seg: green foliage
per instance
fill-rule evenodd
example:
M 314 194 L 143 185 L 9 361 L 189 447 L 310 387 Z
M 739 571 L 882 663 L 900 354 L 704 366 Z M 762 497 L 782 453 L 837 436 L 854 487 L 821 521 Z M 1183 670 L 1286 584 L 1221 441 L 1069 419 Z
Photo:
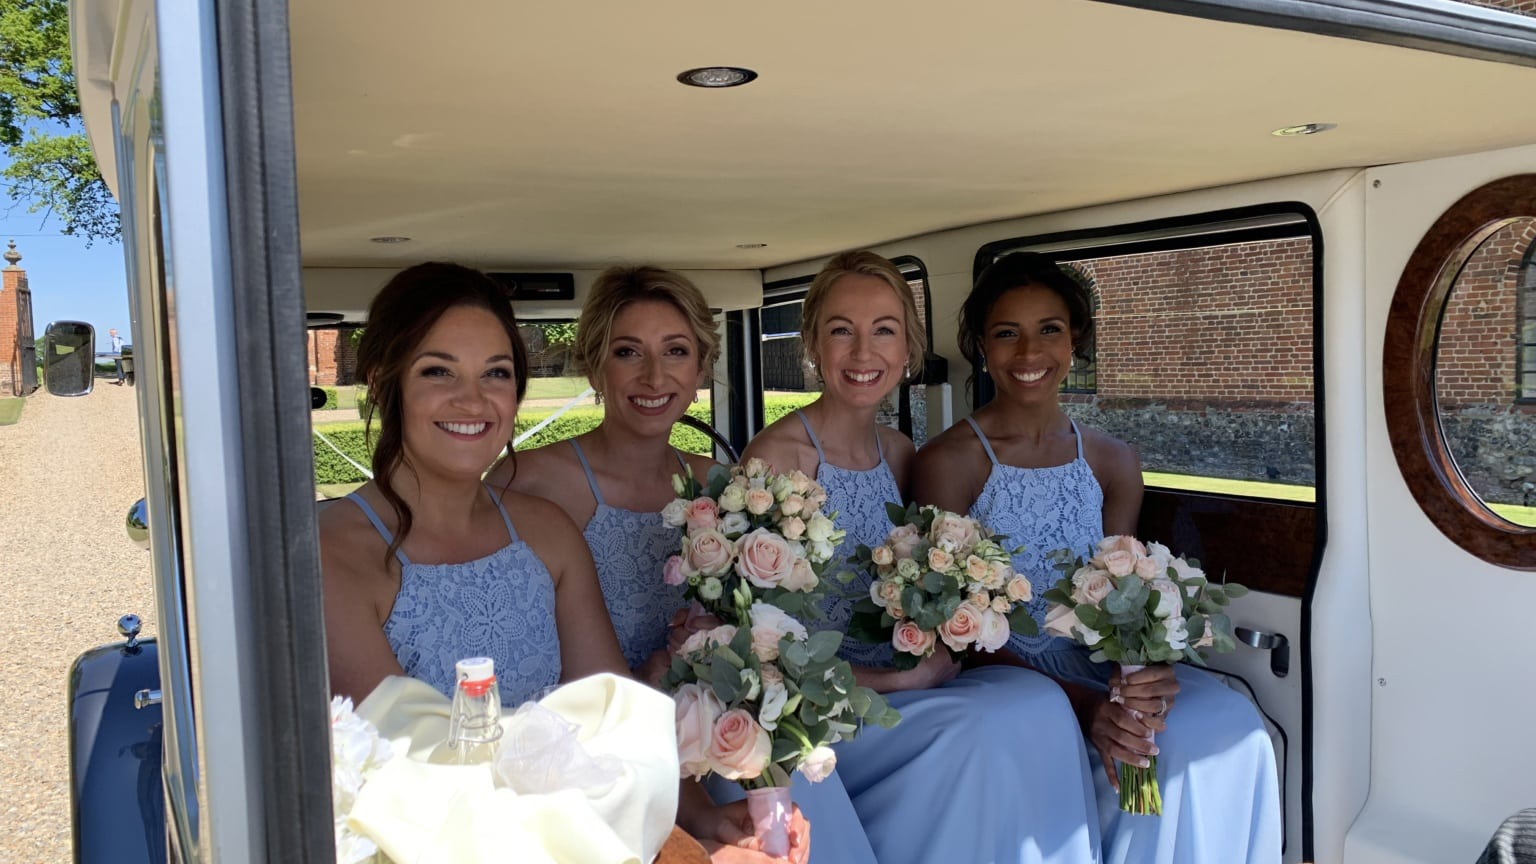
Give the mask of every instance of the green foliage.
M 28 213 L 44 212 L 61 218 L 63 233 L 83 237 L 88 246 L 97 239 L 116 240 L 120 232 L 118 209 L 102 179 L 79 121 L 80 115 L 69 44 L 67 1 L 63 0 L 0 0 L 0 140 L 11 163 L 3 170 L 12 200 L 28 202 Z M 46 131 L 57 126 L 62 132 Z
M 334 410 L 339 407 L 337 391 L 334 387 L 319 388 L 325 393 L 326 400 L 319 410 Z
M 576 322 L 534 322 L 533 326 L 537 327 L 542 332 L 549 347 L 565 346 L 574 344 L 576 336 Z

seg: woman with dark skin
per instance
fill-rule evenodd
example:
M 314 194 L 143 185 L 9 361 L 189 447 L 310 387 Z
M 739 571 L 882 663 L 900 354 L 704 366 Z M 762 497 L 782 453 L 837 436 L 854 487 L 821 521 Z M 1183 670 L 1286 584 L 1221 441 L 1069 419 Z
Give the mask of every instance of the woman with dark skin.
M 1015 569 L 1033 582 L 1032 613 L 1043 623 L 1046 604 L 1042 596 L 1060 577 L 1045 555 L 1063 547 L 1085 556 L 1105 535 L 1134 535 L 1143 492 L 1139 461 L 1130 446 L 1093 428 L 1079 426 L 1062 409 L 1058 392 L 1076 356 L 1089 357 L 1093 342 L 1092 305 L 1086 288 L 1043 256 L 1016 252 L 986 269 L 962 308 L 959 343 L 968 360 L 989 373 L 997 388 L 997 398 L 928 443 L 918 455 L 914 491 L 916 501 L 968 513 L 1025 550 L 1014 556 Z M 1014 636 L 1009 642 L 1012 660 L 1051 675 L 1066 689 L 1085 735 L 1099 753 L 1104 773 L 1095 772 L 1106 861 L 1122 864 L 1145 862 L 1279 862 L 1281 817 L 1272 744 L 1252 704 L 1205 672 L 1158 663 L 1124 677 L 1107 664 L 1094 664 L 1080 645 L 1043 633 L 1035 637 Z M 1116 761 L 1145 766 L 1157 754 L 1164 807 L 1162 817 L 1125 814 L 1118 807 Z M 1170 724 L 1169 714 L 1177 699 L 1182 711 Z

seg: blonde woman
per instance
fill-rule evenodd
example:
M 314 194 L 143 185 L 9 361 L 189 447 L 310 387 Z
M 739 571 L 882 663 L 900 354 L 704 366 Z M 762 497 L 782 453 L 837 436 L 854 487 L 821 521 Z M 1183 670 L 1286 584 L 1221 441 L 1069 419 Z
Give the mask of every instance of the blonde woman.
M 853 663 L 861 683 L 886 693 L 903 720 L 893 729 L 864 728 L 856 739 L 837 745 L 839 773 L 879 861 L 971 861 L 1073 864 L 1098 861 L 1097 820 L 1087 776 L 1086 754 L 1065 694 L 1045 676 L 1019 668 L 996 666 L 962 672 L 943 647 L 910 671 L 892 668 L 892 648 L 845 640 L 842 655 Z M 848 531 L 838 556 L 849 556 L 857 544 L 878 545 L 890 529 L 885 502 L 906 502 L 915 457 L 912 441 L 875 421 L 879 405 L 920 363 L 924 342 L 915 302 L 905 277 L 885 258 L 863 250 L 835 256 L 815 278 L 804 301 L 801 333 L 809 361 L 824 385 L 819 399 L 768 427 L 750 444 L 744 456 L 761 457 L 779 470 L 801 469 L 824 485 L 839 528 Z M 826 606 L 820 627 L 846 628 L 855 598 L 868 595 L 868 577 L 861 577 Z
M 492 484 L 510 481 L 512 489 L 553 501 L 579 526 L 594 559 L 602 593 L 626 660 L 641 679 L 656 683 L 671 661 L 667 648 L 669 623 L 683 607 L 682 588 L 665 585 L 661 577 L 664 561 L 681 547 L 681 529 L 664 525 L 659 511 L 675 497 L 670 478 L 689 467 L 702 479 L 716 463 L 709 457 L 679 452 L 669 444 L 669 434 L 703 386 L 720 352 L 713 316 L 698 289 L 678 273 L 654 267 L 611 267 L 595 280 L 578 320 L 574 362 L 600 397 L 604 417 L 596 428 L 575 438 L 516 454 L 490 475 Z M 819 784 L 797 783 L 793 797 L 815 828 L 813 861 L 858 864 L 874 860 L 835 773 Z M 735 784 L 722 783 L 709 787 L 719 802 L 741 798 Z

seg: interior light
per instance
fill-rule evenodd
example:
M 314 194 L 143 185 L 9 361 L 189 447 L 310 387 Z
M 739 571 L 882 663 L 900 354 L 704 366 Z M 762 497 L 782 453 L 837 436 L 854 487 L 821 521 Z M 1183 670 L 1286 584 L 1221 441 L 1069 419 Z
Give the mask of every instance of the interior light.
M 689 86 L 714 89 L 734 87 L 750 83 L 759 76 L 755 71 L 740 67 L 720 66 L 692 68 L 677 75 L 677 81 Z
M 745 250 L 765 248 L 768 244 L 764 243 L 742 243 L 740 244 L 736 244 L 736 248 Z
M 386 244 L 396 244 L 409 242 L 411 238 L 403 236 L 378 236 L 369 238 L 371 243 Z
M 1288 126 L 1273 130 L 1271 134 L 1280 137 L 1288 137 L 1312 135 L 1331 130 L 1338 126 L 1334 123 L 1309 123 L 1300 125 Z

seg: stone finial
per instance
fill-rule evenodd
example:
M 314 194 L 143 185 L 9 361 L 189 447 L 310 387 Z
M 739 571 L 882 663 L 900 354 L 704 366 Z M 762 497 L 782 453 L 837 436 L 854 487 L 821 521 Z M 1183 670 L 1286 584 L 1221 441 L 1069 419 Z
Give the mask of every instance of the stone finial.
M 8 262 L 10 268 L 16 268 L 18 263 L 23 258 L 16 250 L 16 246 L 13 239 L 9 241 L 7 250 L 4 254 L 4 260 Z

